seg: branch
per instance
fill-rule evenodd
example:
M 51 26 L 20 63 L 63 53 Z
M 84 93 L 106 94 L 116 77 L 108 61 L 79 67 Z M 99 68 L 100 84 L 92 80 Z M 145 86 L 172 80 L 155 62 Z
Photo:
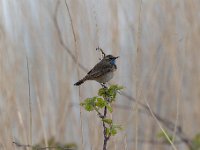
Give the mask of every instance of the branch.
M 107 128 L 104 121 L 103 122 L 103 131 L 104 137 L 103 150 L 107 150 L 107 143 L 111 136 L 111 134 L 107 135 L 106 130 Z M 104 114 L 102 119 L 106 118 L 107 114 L 107 108 L 105 105 L 104 110 Z M 110 98 L 109 97 L 105 97 L 105 100 L 108 102 L 110 102 Z M 102 85 L 103 88 L 107 88 L 108 89 L 105 85 Z M 103 49 L 102 52 L 103 54 Z
M 74 40 L 76 45 L 77 40 L 76 39 L 75 32 L 72 19 L 71 14 L 69 10 L 68 4 L 67 4 L 66 0 L 65 1 L 65 3 L 69 16 L 72 29 Z
M 169 145 L 169 142 L 165 141 L 151 140 L 138 139 L 137 141 L 141 143 L 146 143 L 154 145 L 154 144 L 159 145 Z M 174 141 L 174 144 L 181 144 L 184 142 L 180 141 Z M 128 142 L 132 142 L 136 140 L 135 139 L 132 139 L 128 140 Z
M 69 55 L 72 59 L 74 62 L 78 62 L 78 66 L 83 70 L 86 72 L 90 71 L 89 70 L 77 61 L 76 57 L 75 56 L 71 50 L 66 46 L 64 41 L 62 37 L 62 33 L 58 23 L 57 14 L 58 16 L 58 12 L 59 8 L 58 10 L 60 3 L 60 1 L 58 0 L 56 4 L 55 11 L 53 17 L 53 22 L 56 30 L 58 34 L 58 39 L 61 45 L 64 49 Z
M 107 143 L 110 138 L 111 135 L 109 134 L 107 137 L 106 132 L 106 126 L 104 120 L 103 123 L 103 131 L 104 137 L 103 150 L 107 150 Z M 107 107 L 105 106 L 104 110 L 104 114 L 103 119 L 106 118 L 107 112 Z
M 103 59 L 106 55 L 104 51 L 102 51 L 104 50 L 99 47 L 97 47 L 96 50 L 98 50 L 102 53 L 102 57 Z
M 29 117 L 30 121 L 29 119 L 30 127 L 29 132 L 30 140 L 29 138 L 30 142 L 29 140 L 30 144 L 32 144 L 32 114 L 31 99 L 31 94 L 30 81 L 29 66 L 28 56 L 26 56 L 27 70 L 27 76 L 28 80 L 27 78 L 28 85 L 28 89 L 29 103 Z
M 101 114 L 96 107 L 95 105 L 94 109 L 97 113 L 98 115 L 101 119 L 105 118 L 104 115 Z
M 68 148 L 60 146 L 53 146 L 41 147 L 37 147 L 27 144 L 29 145 L 24 145 L 17 142 L 14 142 L 13 140 L 13 145 L 14 143 L 17 147 L 26 148 L 32 148 L 38 150 L 51 149 L 59 149 L 57 148 L 64 150 L 75 150 L 75 148 Z

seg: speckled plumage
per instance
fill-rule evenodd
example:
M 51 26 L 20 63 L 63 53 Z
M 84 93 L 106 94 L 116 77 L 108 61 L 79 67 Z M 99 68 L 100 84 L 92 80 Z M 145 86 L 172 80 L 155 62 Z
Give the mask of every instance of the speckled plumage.
M 80 80 L 76 83 L 73 85 L 77 85 L 77 86 L 83 83 L 87 80 L 95 80 L 100 83 L 105 83 L 112 79 L 113 75 L 114 75 L 114 71 L 116 71 L 117 67 L 115 63 L 115 59 L 119 58 L 117 57 L 115 57 L 111 55 L 108 55 L 106 56 L 90 70 L 84 78 Z

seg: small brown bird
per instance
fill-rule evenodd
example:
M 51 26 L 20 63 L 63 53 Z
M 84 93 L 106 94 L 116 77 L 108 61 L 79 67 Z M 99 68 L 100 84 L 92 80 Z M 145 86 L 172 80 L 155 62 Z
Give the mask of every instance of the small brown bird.
M 85 81 L 90 80 L 94 80 L 100 83 L 100 84 L 104 84 L 113 78 L 114 74 L 114 71 L 116 71 L 117 67 L 115 63 L 115 60 L 119 57 L 115 57 L 111 55 L 108 55 L 106 56 L 90 70 L 84 78 L 80 80 L 76 83 L 74 85 L 78 86 L 85 82 Z

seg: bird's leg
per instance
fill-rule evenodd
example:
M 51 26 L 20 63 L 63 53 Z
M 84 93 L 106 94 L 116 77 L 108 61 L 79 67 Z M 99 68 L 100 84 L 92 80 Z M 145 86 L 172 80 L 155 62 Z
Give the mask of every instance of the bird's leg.
M 121 95 L 121 91 L 117 91 L 118 94 Z
M 102 54 L 103 59 L 106 55 L 104 51 L 99 47 L 97 47 L 96 50 L 99 50 Z
M 103 88 L 107 88 L 106 83 L 100 83 Z

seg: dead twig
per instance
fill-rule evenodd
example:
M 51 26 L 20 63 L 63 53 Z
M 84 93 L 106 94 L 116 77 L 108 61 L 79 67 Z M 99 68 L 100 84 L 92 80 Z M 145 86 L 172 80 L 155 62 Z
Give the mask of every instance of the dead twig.
M 29 138 L 30 142 L 29 140 L 30 144 L 32 144 L 32 114 L 31 99 L 31 95 L 30 80 L 29 65 L 28 55 L 27 57 L 26 55 L 27 72 L 27 76 L 28 88 L 28 92 L 29 100 L 28 98 L 29 104 L 29 120 L 30 118 L 29 122 L 30 126 L 29 127 Z
M 59 149 L 57 148 L 64 150 L 75 150 L 75 148 L 68 148 L 60 146 L 54 146 L 40 147 L 33 146 L 28 144 L 28 145 L 21 144 L 17 142 L 13 141 L 13 145 L 14 143 L 17 147 L 26 148 L 34 148 L 36 150 L 52 149 L 57 149 L 55 148 Z
M 99 47 L 97 47 L 96 49 L 98 52 L 98 50 L 102 53 L 102 57 L 103 59 L 106 55 L 104 51 L 102 51 L 104 50 Z

